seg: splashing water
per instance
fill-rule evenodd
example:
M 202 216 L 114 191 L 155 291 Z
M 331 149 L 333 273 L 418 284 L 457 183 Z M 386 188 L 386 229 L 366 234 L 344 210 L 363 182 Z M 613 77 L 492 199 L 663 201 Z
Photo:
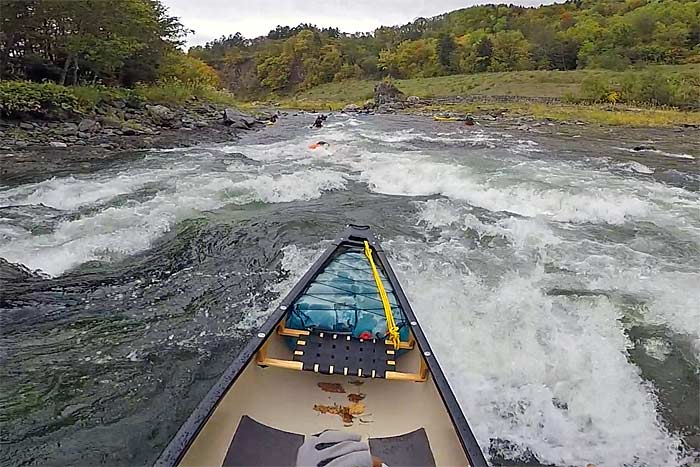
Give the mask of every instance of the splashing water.
M 697 403 L 700 344 L 700 195 L 682 184 L 674 186 L 656 181 L 667 163 L 683 161 L 670 150 L 652 154 L 644 163 L 614 159 L 617 141 L 595 159 L 589 153 L 577 160 L 567 142 L 508 129 L 448 126 L 408 117 L 334 117 L 323 130 L 308 130 L 303 120 L 289 117 L 260 133 L 221 146 L 149 152 L 142 160 L 85 175 L 51 179 L 0 190 L 0 257 L 49 275 L 6 281 L 0 311 L 8 355 L 3 357 L 0 405 L 9 465 L 36 463 L 145 464 L 153 461 L 195 405 L 281 297 L 347 222 L 372 224 L 378 232 L 482 448 L 493 462 L 646 466 L 681 465 L 697 457 L 700 432 Z M 313 151 L 308 144 L 322 139 L 330 145 Z M 698 177 L 690 164 L 687 177 Z

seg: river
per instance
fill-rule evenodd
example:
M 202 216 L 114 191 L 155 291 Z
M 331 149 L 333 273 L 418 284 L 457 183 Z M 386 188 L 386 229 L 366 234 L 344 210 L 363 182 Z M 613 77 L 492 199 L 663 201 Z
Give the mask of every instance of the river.
M 632 151 L 635 142 L 620 133 L 574 126 L 527 128 L 492 124 L 470 127 L 407 116 L 332 116 L 322 130 L 308 130 L 312 116 L 283 117 L 278 124 L 229 143 L 182 149 L 146 151 L 95 171 L 0 188 L 0 257 L 38 272 L 0 279 L 2 465 L 142 465 L 152 463 L 197 403 L 286 291 L 347 223 L 370 224 L 377 231 L 484 452 L 492 462 L 538 465 L 675 466 L 698 460 L 700 449 L 699 380 L 700 344 L 700 143 L 675 140 L 672 134 L 652 148 Z M 330 145 L 311 151 L 309 144 L 322 139 Z

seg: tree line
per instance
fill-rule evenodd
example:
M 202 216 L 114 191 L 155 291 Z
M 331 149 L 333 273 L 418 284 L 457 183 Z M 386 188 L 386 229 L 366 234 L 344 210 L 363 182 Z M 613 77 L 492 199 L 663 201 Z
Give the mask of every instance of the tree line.
M 569 70 L 579 68 L 601 68 L 621 70 L 631 65 L 654 63 L 674 64 L 700 61 L 700 1 L 682 0 L 571 0 L 564 3 L 534 8 L 500 5 L 489 5 L 466 8 L 430 18 L 420 18 L 403 26 L 377 28 L 373 33 L 344 34 L 335 28 L 321 29 L 307 23 L 295 27 L 279 26 L 266 36 L 250 39 L 236 33 L 190 49 L 188 55 L 202 60 L 218 70 L 229 88 L 240 96 L 246 97 L 304 89 L 323 83 L 348 79 L 409 78 L 492 71 L 531 70 Z
M 167 14 L 167 10 L 159 0 L 0 0 L 0 80 L 20 79 L 40 82 L 47 81 L 65 85 L 80 85 L 99 84 L 130 87 L 138 83 L 151 83 L 166 79 L 180 80 L 185 83 L 219 85 L 218 73 L 204 62 L 182 52 L 183 39 L 188 32 L 178 19 Z
M 344 34 L 336 28 L 319 28 L 310 24 L 279 26 L 260 38 L 244 38 L 239 32 L 190 49 L 186 55 L 181 49 L 187 31 L 178 18 L 170 16 L 160 0 L 0 0 L 0 79 L 21 79 L 70 85 L 101 84 L 131 87 L 138 83 L 178 82 L 196 86 L 217 86 L 223 84 L 241 98 L 287 93 L 329 82 L 350 79 L 410 78 L 509 70 L 600 68 L 620 70 L 634 64 L 700 62 L 700 0 L 571 0 L 564 3 L 534 8 L 500 5 L 475 6 L 394 27 L 381 27 L 370 33 Z

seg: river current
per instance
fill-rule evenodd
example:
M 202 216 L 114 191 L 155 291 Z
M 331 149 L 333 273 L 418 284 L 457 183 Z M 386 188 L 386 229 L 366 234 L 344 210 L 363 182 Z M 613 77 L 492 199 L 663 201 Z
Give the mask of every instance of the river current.
M 0 410 L 2 465 L 142 465 L 152 463 L 182 423 L 279 300 L 347 223 L 370 224 L 377 232 L 479 442 L 491 462 L 538 465 L 672 466 L 687 464 L 700 457 L 700 202 L 698 168 L 700 144 L 680 152 L 665 148 L 633 152 L 633 142 L 611 136 L 588 137 L 579 127 L 560 132 L 484 125 L 471 127 L 406 116 L 332 116 L 324 129 L 310 130 L 311 115 L 283 117 L 278 124 L 229 143 L 182 149 L 144 151 L 141 157 L 88 174 L 49 178 L 37 183 L 0 187 L 0 257 L 34 272 L 0 278 Z M 312 151 L 308 146 L 321 139 L 330 145 Z

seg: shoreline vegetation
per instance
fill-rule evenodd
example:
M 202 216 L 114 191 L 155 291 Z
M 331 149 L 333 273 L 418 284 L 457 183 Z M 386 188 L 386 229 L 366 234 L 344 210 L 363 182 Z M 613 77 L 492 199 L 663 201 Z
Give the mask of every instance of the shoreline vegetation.
M 346 34 L 335 28 L 320 28 L 310 24 L 279 26 L 261 38 L 249 39 L 237 33 L 182 51 L 188 30 L 159 0 L 120 0 L 56 2 L 37 0 L 30 2 L 10 2 L 3 6 L 3 32 L 0 36 L 0 135 L 3 149 L 17 150 L 37 142 L 50 143 L 52 134 L 62 137 L 54 148 L 65 144 L 109 144 L 93 137 L 98 127 L 105 136 L 151 136 L 162 128 L 192 130 L 208 127 L 229 106 L 252 112 L 269 112 L 282 108 L 326 112 L 353 107 L 392 112 L 473 114 L 486 120 L 531 119 L 631 127 L 700 126 L 700 0 L 577 0 L 534 8 L 500 5 L 476 6 L 365 33 Z M 394 84 L 412 103 L 383 109 L 382 102 L 370 102 L 376 82 Z

